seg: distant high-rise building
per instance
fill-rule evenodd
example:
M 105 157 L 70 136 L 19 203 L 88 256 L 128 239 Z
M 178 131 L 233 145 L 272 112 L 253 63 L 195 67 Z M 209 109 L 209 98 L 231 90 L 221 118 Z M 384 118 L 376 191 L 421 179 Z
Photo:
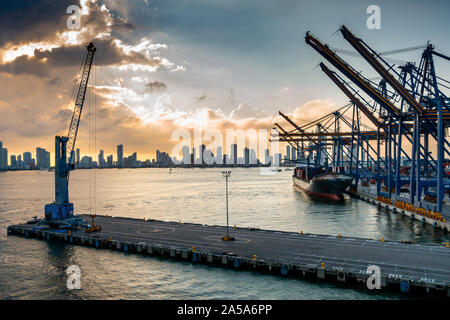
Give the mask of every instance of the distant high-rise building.
M 107 167 L 110 168 L 113 166 L 113 155 L 109 155 L 108 157 L 107 155 Z
M 182 160 L 183 164 L 188 165 L 186 164 L 191 164 L 191 157 L 189 151 L 189 147 L 187 146 L 183 146 L 182 151 Z
M 274 164 L 275 166 L 279 166 L 280 165 L 282 161 L 282 157 L 281 153 L 277 153 L 275 154 L 274 155 Z
M 8 170 L 8 149 L 6 148 L 2 148 L 1 152 L 1 156 L 2 160 L 1 159 L 2 164 L 2 168 L 6 170 L 7 168 Z
M 203 165 L 204 163 L 205 165 L 205 150 L 206 146 L 203 144 L 202 144 L 199 149 L 199 154 L 200 158 L 198 159 L 200 159 L 199 163 Z
M 98 155 L 98 166 L 99 168 L 103 168 L 105 163 L 104 156 L 104 150 L 100 150 L 100 151 Z
M 290 145 L 286 146 L 286 152 L 285 161 L 290 161 L 290 154 L 291 154 L 290 150 L 290 146 L 288 146 Z
M 220 165 L 224 163 L 223 161 L 222 148 L 221 146 L 218 146 L 216 150 L 217 155 L 216 156 L 216 164 L 219 164 Z
M 258 164 L 258 160 L 256 155 L 256 151 L 253 149 L 251 149 L 250 152 L 250 165 L 256 165 Z
M 265 156 L 264 160 L 264 164 L 266 165 L 270 164 L 270 158 L 269 149 L 265 149 L 265 153 L 264 156 Z
M 50 167 L 50 152 L 46 151 L 45 149 L 38 147 L 36 149 L 36 165 L 38 169 L 49 169 Z
M 23 164 L 25 169 L 30 169 L 32 164 L 32 160 L 31 153 L 29 152 L 24 152 L 23 155 Z
M 244 162 L 245 166 L 249 166 L 250 162 L 250 155 L 249 148 L 245 147 L 244 150 Z
M 24 166 L 23 165 L 22 157 L 23 156 L 19 155 L 17 157 L 17 168 L 19 169 L 23 169 Z
M 231 164 L 234 164 L 232 165 L 236 166 L 238 162 L 237 151 L 237 144 L 232 144 L 231 147 L 231 152 L 230 156 Z
M 122 166 L 123 168 L 123 145 L 121 144 L 120 143 L 117 147 L 117 167 L 121 168 Z
M 81 159 L 80 163 L 80 167 L 83 168 L 92 168 L 93 164 L 92 159 L 92 157 L 87 156 L 83 156 Z
M 138 167 L 137 166 L 137 152 L 134 152 L 131 157 L 131 164 L 130 166 L 134 168 Z
M 80 150 L 78 147 L 76 150 L 76 165 L 78 166 L 80 163 Z
M 10 158 L 10 163 L 11 169 L 17 169 L 17 164 L 16 157 L 15 155 L 11 155 Z
M 4 169 L 3 158 L 2 153 L 3 155 L 3 144 L 1 140 L 0 142 L 0 170 Z
M 207 149 L 204 152 L 203 164 L 210 165 L 214 164 L 214 156 L 211 150 Z
M 69 158 L 70 164 L 75 165 L 75 160 L 76 162 L 75 155 L 75 150 L 72 150 L 70 154 L 70 157 Z
M 295 161 L 296 159 L 296 150 L 293 146 L 291 149 L 291 157 L 292 161 Z

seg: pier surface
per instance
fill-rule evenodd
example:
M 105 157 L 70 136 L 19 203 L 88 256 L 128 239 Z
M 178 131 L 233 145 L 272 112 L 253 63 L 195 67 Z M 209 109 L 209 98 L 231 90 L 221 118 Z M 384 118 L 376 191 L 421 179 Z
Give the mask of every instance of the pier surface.
M 83 230 L 74 230 L 67 232 L 33 224 L 15 225 L 8 227 L 8 234 L 17 234 L 49 240 L 56 239 L 68 242 L 102 248 L 156 255 L 165 255 L 170 257 L 231 266 L 237 268 L 248 266 L 285 275 L 289 274 L 312 275 L 318 278 L 347 282 L 352 279 L 364 283 L 371 274 L 366 270 L 371 264 L 380 267 L 382 287 L 396 285 L 403 291 L 408 291 L 410 287 L 424 288 L 427 292 L 431 289 L 450 294 L 450 248 L 439 245 L 413 244 L 357 238 L 275 231 L 244 228 L 231 228 L 230 235 L 234 237 L 235 241 L 223 241 L 222 236 L 226 235 L 226 228 L 221 226 L 212 226 L 197 224 L 102 216 L 96 216 L 96 223 L 102 225 L 102 231 L 87 233 Z

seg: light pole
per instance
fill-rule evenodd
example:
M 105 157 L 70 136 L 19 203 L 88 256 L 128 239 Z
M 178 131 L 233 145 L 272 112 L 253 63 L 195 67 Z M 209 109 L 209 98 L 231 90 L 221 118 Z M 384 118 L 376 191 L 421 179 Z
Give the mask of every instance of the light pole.
M 235 239 L 229 235 L 229 224 L 228 205 L 228 180 L 231 174 L 231 171 L 222 171 L 222 174 L 226 181 L 226 206 L 227 224 L 227 232 L 226 236 L 222 237 L 222 240 L 226 241 L 230 241 Z

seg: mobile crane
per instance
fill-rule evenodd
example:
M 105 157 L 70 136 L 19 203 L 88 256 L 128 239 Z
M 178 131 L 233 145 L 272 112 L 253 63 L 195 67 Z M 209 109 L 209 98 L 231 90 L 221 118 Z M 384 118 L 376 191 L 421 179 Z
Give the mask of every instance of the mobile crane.
M 86 47 L 87 51 L 82 65 L 78 90 L 67 136 L 55 136 L 55 201 L 45 205 L 45 219 L 41 222 L 52 227 L 63 229 L 74 228 L 85 225 L 89 228 L 95 228 L 94 219 L 92 218 L 93 225 L 87 226 L 81 215 L 75 215 L 73 203 L 69 201 L 68 187 L 70 170 L 74 170 L 74 153 L 76 140 L 84 102 L 91 69 L 96 49 L 92 41 Z

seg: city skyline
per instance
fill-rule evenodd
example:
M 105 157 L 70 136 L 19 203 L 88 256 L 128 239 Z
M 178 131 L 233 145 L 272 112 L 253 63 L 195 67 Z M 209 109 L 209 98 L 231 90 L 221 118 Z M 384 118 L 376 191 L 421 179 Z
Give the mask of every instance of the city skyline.
M 230 145 L 230 153 L 223 153 L 223 146 L 218 146 L 214 149 L 209 149 L 203 144 L 197 147 L 183 146 L 181 155 L 176 156 L 157 149 L 154 158 L 146 159 L 138 159 L 136 151 L 127 156 L 124 153 L 124 145 L 120 144 L 116 146 L 116 156 L 113 154 L 105 154 L 104 149 L 99 149 L 97 154 L 83 154 L 80 148 L 76 148 L 74 152 L 73 160 L 72 164 L 77 168 L 111 168 L 115 167 L 132 168 L 147 166 L 203 165 L 225 165 L 244 166 L 273 164 L 277 165 L 281 164 L 283 160 L 289 161 L 292 152 L 286 153 L 283 158 L 282 153 L 277 153 L 271 154 L 267 147 L 263 153 L 263 159 L 258 159 L 256 150 L 246 146 L 242 148 L 242 157 L 239 156 L 238 149 L 238 144 L 235 143 Z M 36 153 L 25 151 L 21 154 L 11 154 L 8 158 L 8 150 L 0 140 L 0 170 L 13 169 L 11 170 L 30 169 L 50 169 L 54 164 L 52 153 L 40 147 L 36 147 Z

